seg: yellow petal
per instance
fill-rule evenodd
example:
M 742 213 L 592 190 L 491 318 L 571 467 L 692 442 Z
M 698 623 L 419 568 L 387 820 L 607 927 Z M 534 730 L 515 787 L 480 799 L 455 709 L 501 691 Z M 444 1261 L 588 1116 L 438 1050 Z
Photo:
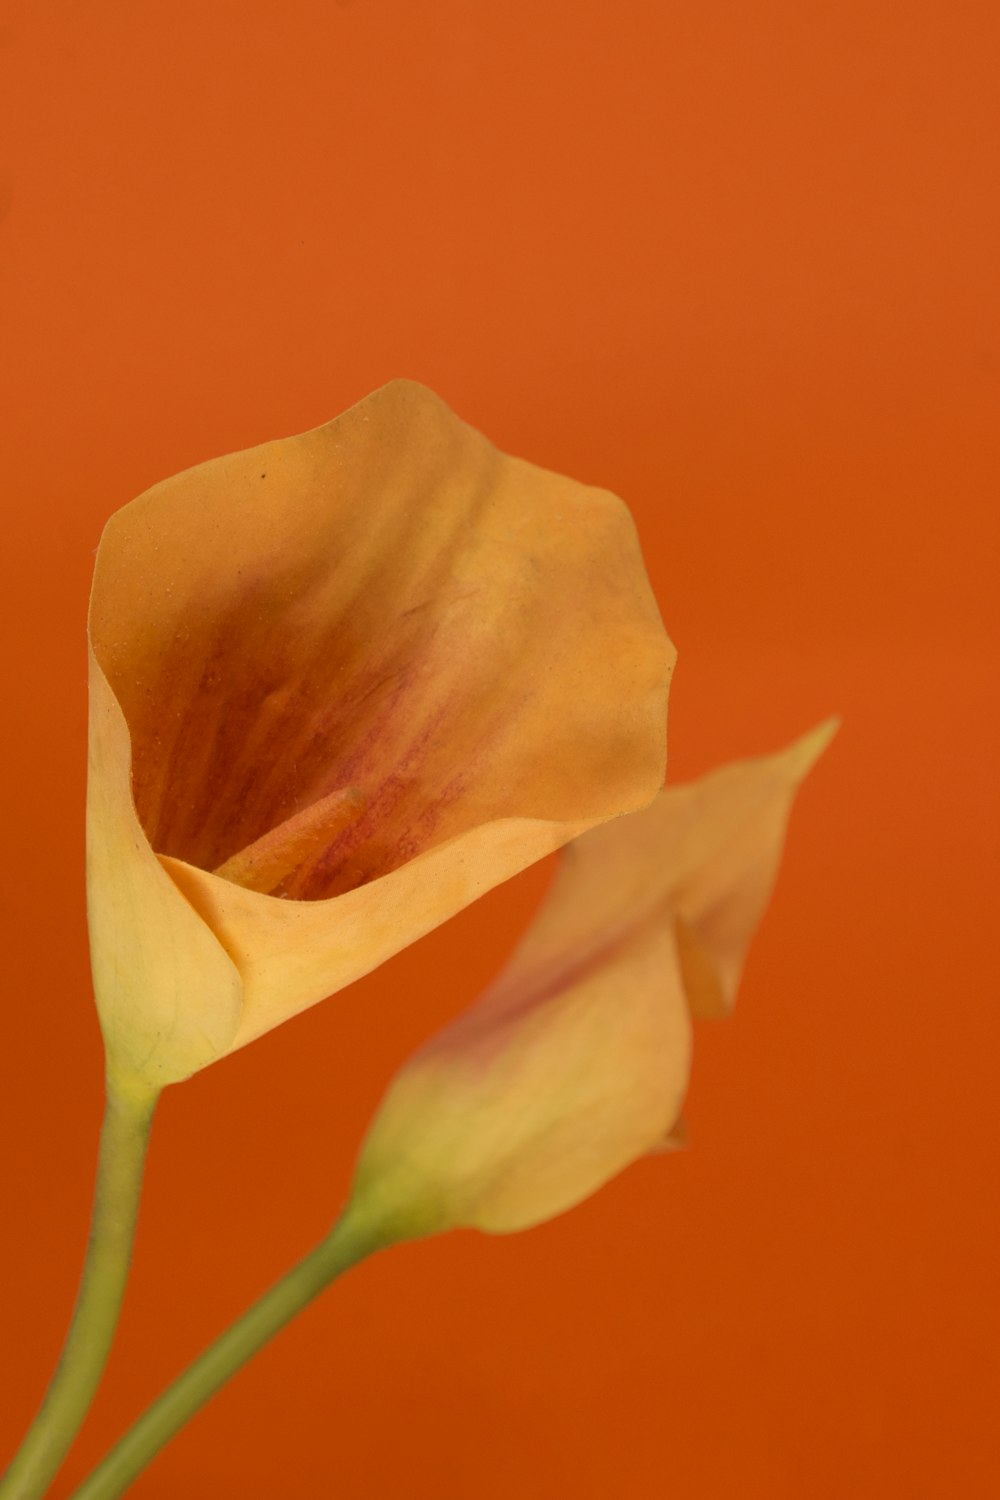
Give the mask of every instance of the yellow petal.
M 89 755 L 87 810 L 87 882 L 91 956 L 95 991 L 110 1069 L 123 1084 L 142 1079 L 158 1087 L 195 1072 L 227 1051 L 241 1014 L 241 982 L 238 972 L 212 932 L 178 892 L 152 852 L 135 813 L 129 786 L 130 742 L 125 718 L 91 651 L 90 656 Z
M 566 949 L 547 963 L 517 957 L 494 988 L 405 1065 L 385 1096 L 360 1157 L 355 1199 L 381 1203 L 388 1215 L 423 1232 L 465 1225 L 499 1233 L 526 1228 L 570 1208 L 668 1136 L 681 1108 L 690 1063 L 690 1020 L 669 924 L 647 920 L 621 930 L 587 930 L 590 924 L 576 920 L 574 871 L 584 858 L 565 865 L 540 921 L 549 928 L 564 926 Z
M 429 391 L 396 381 L 323 428 L 203 465 L 155 487 L 111 518 L 99 549 L 89 622 L 95 662 L 127 725 L 142 870 L 155 850 L 184 916 L 140 920 L 149 967 L 170 967 L 176 921 L 187 928 L 192 910 L 240 973 L 238 1016 L 211 1033 L 216 1056 L 242 1044 L 365 972 L 496 884 L 590 826 L 648 802 L 663 777 L 666 697 L 673 657 L 646 580 L 631 521 L 619 500 L 499 453 Z M 127 791 L 127 767 L 98 756 L 90 776 L 117 784 L 94 791 L 94 803 L 115 820 Z M 107 860 L 95 852 L 91 909 L 102 932 L 108 925 Z M 189 1055 L 162 1044 L 156 1061 L 162 1076 L 191 1072 Z M 123 842 L 98 816 L 90 825 L 95 847 Z M 206 1003 L 178 994 L 178 1009 Z
M 499 1233 L 527 1227 L 573 1206 L 643 1153 L 682 1146 L 687 1135 L 680 1115 L 690 1061 L 689 964 L 699 1005 L 703 993 L 731 1005 L 742 959 L 772 887 L 794 791 L 834 730 L 825 725 L 780 755 L 724 768 L 689 786 L 665 791 L 649 808 L 592 830 L 567 849 L 548 900 L 504 973 L 471 1010 L 447 1027 L 402 1068 L 383 1100 L 360 1156 L 354 1196 L 412 1233 L 465 1225 Z
M 689 1003 L 696 1018 L 724 1017 L 732 1008 L 749 944 L 769 901 L 778 872 L 788 820 L 796 792 L 837 731 L 839 720 L 829 719 L 780 753 L 726 766 L 690 786 L 668 789 L 649 809 L 649 824 L 659 823 L 659 835 L 672 850 L 669 899 L 676 914 L 675 929 Z

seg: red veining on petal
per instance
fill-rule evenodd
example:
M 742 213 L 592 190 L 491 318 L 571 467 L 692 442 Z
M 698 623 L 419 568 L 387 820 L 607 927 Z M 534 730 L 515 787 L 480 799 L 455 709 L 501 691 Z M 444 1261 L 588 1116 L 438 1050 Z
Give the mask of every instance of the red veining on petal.
M 604 806 L 595 789 L 629 782 L 637 738 L 627 723 L 615 730 L 617 673 L 602 667 L 591 692 L 592 657 L 615 662 L 618 647 L 643 703 L 661 692 L 651 670 L 667 652 L 627 521 L 616 502 L 500 455 L 426 394 L 404 389 L 381 395 L 337 424 L 269 448 L 266 464 L 252 452 L 213 462 L 159 486 L 114 518 L 102 540 L 90 616 L 95 653 L 124 712 L 132 740 L 132 788 L 140 822 L 154 850 L 209 871 L 247 876 L 258 889 L 299 900 L 321 900 L 381 877 L 455 834 L 502 816 L 577 819 L 580 807 Z M 335 804 L 345 788 L 364 788 L 364 805 L 343 821 L 334 816 L 296 843 L 302 811 Z M 286 837 L 280 862 L 263 869 Z M 243 850 L 246 868 L 230 863 Z
M 512 974 L 502 974 L 478 1002 L 427 1043 L 416 1058 L 460 1052 L 465 1068 L 486 1070 L 502 1051 L 510 1034 L 533 1013 L 543 1012 L 549 1005 L 558 1005 L 562 997 L 614 966 L 632 946 L 670 921 L 667 897 L 663 896 L 626 917 L 613 927 L 598 931 L 589 943 L 580 946 L 573 942 L 562 952 L 552 955 L 548 961 L 519 972 L 515 960 Z
M 319 899 L 366 883 L 419 853 L 433 843 L 441 812 L 455 802 L 475 758 L 467 753 L 442 790 L 434 762 L 468 706 L 447 684 L 450 653 L 434 654 L 440 618 L 456 602 L 444 588 L 439 598 L 382 622 L 380 631 L 347 615 L 308 629 L 291 609 L 277 620 L 264 591 L 247 585 L 243 597 L 201 629 L 198 642 L 183 627 L 159 651 L 153 683 L 122 684 L 134 747 L 133 787 L 140 818 L 156 850 L 217 871 L 236 849 L 249 849 L 300 812 L 351 786 L 365 786 L 365 805 L 342 823 L 330 822 L 323 839 L 304 852 L 270 889 L 297 899 Z
M 361 816 L 366 801 L 357 788 L 336 790 L 285 821 L 248 846 L 234 854 L 214 871 L 216 875 L 249 889 L 264 893 L 273 892 L 286 883 L 298 868 L 328 846 L 338 834 Z

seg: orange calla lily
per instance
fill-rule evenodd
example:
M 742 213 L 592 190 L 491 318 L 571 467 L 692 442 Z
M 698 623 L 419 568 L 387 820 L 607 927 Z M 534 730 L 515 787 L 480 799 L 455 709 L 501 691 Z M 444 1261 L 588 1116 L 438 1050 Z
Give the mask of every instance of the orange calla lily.
M 349 1212 L 396 1225 L 402 1237 L 465 1225 L 499 1233 L 526 1228 L 572 1207 L 641 1155 L 682 1141 L 681 1111 L 691 1062 L 691 1016 L 722 1014 L 732 1005 L 747 949 L 772 890 L 795 792 L 837 728 L 831 720 L 776 756 L 730 765 L 690 785 L 664 790 L 648 808 L 587 833 L 566 850 L 546 903 L 504 972 L 477 1003 L 409 1059 L 388 1089 L 363 1147 Z
M 323 428 L 201 465 L 155 487 L 111 517 L 98 550 L 89 624 L 91 736 L 88 793 L 88 902 L 96 996 L 112 1072 L 152 1088 L 185 1077 L 351 982 L 503 880 L 594 825 L 647 804 L 663 781 L 665 701 L 674 657 L 649 589 L 630 517 L 618 499 L 497 452 L 430 391 L 395 381 Z

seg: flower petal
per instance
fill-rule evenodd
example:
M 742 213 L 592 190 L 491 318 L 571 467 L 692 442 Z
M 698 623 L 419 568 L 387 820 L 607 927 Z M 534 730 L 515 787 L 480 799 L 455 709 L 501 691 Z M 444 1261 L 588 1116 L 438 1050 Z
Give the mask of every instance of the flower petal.
M 91 955 L 95 993 L 110 1070 L 123 1084 L 141 1079 L 159 1087 L 187 1076 L 227 1052 L 240 1020 L 242 983 L 238 972 L 216 938 L 161 868 L 138 822 L 129 786 L 130 738 L 122 711 L 91 651 L 90 655 L 89 764 L 87 807 L 87 884 Z
M 731 1005 L 745 952 L 772 888 L 794 791 L 834 731 L 825 725 L 779 755 L 724 768 L 691 785 L 666 791 L 647 809 L 592 830 L 567 849 L 547 902 L 503 974 L 481 999 L 409 1060 L 388 1089 L 361 1152 L 353 1201 L 375 1202 L 410 1233 L 467 1225 L 498 1233 L 524 1228 L 572 1207 L 640 1155 L 684 1143 L 681 1109 L 690 1064 L 690 1011 Z
M 110 519 L 99 548 L 89 621 L 94 657 L 129 726 L 132 788 L 139 825 L 182 900 L 199 914 L 241 972 L 241 1010 L 226 1047 L 240 1045 L 371 968 L 482 893 L 593 824 L 649 801 L 663 778 L 666 693 L 674 659 L 644 573 L 631 519 L 616 498 L 504 456 L 423 387 L 396 381 L 323 428 L 203 465 L 155 487 Z M 122 761 L 93 762 L 91 775 L 124 777 Z M 122 787 L 97 799 L 117 808 Z
M 133 785 L 141 822 L 156 851 L 211 871 L 291 816 L 338 789 L 357 788 L 366 810 L 322 857 L 311 859 L 281 894 L 314 900 L 372 880 L 467 828 L 509 815 L 564 821 L 599 819 L 650 800 L 662 775 L 664 699 L 673 658 L 645 577 L 631 522 L 621 501 L 499 453 L 427 390 L 397 381 L 321 429 L 202 465 L 157 486 L 112 517 L 101 540 L 90 619 L 95 652 L 124 710 L 133 739 Z
M 464 908 L 498 883 L 592 827 L 589 822 L 557 823 L 524 819 L 505 819 L 486 824 L 424 853 L 388 875 L 335 898 L 313 902 L 285 901 L 242 888 L 168 857 L 159 861 L 221 942 L 243 979 L 241 1020 L 229 1046 L 233 1051 L 359 978 Z
M 675 929 L 691 1012 L 698 1019 L 724 1016 L 732 1010 L 748 947 L 768 904 L 777 877 L 789 815 L 798 788 L 837 732 L 839 721 L 835 717 L 816 727 L 779 754 L 728 765 L 688 786 L 667 790 L 649 810 L 651 824 L 660 819 L 660 838 L 672 850 L 669 901 L 676 914 Z
M 606 930 L 585 898 L 576 877 L 590 861 L 582 851 L 564 863 L 538 923 L 549 941 L 542 945 L 526 944 L 494 987 L 404 1066 L 383 1100 L 361 1155 L 355 1196 L 404 1205 L 404 1217 L 412 1204 L 421 1229 L 434 1230 L 466 1225 L 493 1232 L 520 1230 L 567 1210 L 669 1135 L 683 1105 L 690 1061 L 690 1020 L 670 924 L 647 920 Z

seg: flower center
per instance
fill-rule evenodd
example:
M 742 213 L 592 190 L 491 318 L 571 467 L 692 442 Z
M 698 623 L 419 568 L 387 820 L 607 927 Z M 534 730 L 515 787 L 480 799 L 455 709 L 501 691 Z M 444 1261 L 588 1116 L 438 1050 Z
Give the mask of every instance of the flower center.
M 358 819 L 365 810 L 366 799 L 356 787 L 336 790 L 286 820 L 229 858 L 213 871 L 215 875 L 246 888 L 262 893 L 271 893 L 291 876 L 298 868 L 328 847 L 332 840 Z

